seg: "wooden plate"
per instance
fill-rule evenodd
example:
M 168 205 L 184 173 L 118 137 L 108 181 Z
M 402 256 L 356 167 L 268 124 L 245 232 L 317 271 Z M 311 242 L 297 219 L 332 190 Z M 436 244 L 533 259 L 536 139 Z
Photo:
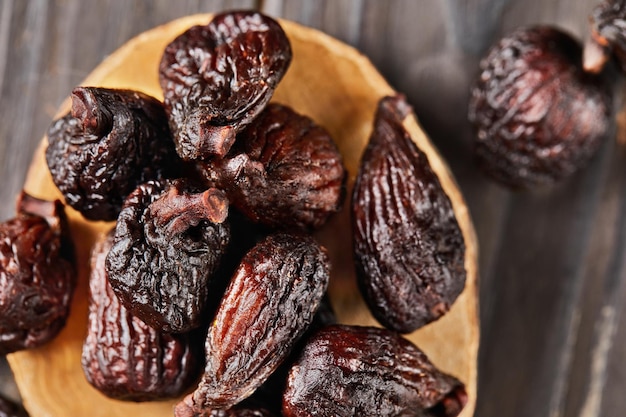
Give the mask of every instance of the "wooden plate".
M 273 100 L 291 105 L 296 111 L 306 114 L 328 129 L 338 144 L 350 174 L 349 184 L 351 188 L 362 151 L 371 131 L 374 112 L 379 98 L 394 92 L 368 60 L 354 49 L 320 32 L 285 21 L 281 22 L 292 44 L 294 58 L 289 70 L 276 92 Z M 67 326 L 53 342 L 41 348 L 12 354 L 8 358 L 27 409 L 32 417 L 55 416 L 150 417 L 171 416 L 175 401 L 143 403 L 126 403 L 106 398 L 87 383 L 80 364 L 81 347 L 86 333 L 89 256 L 92 245 L 99 235 L 113 225 L 107 223 L 86 221 L 72 209 L 68 210 L 78 257 L 79 281 Z M 467 207 L 446 165 L 413 118 L 409 117 L 406 126 L 418 146 L 427 154 L 433 169 L 451 199 L 466 241 L 467 287 L 446 316 L 407 337 L 424 350 L 434 363 L 443 370 L 456 376 L 467 385 L 469 401 L 462 415 L 468 417 L 473 414 L 476 398 L 476 372 L 479 331 L 477 312 L 477 243 Z M 212 15 L 195 15 L 174 21 L 146 32 L 129 41 L 98 66 L 84 81 L 83 85 L 137 89 L 160 99 L 162 95 L 158 82 L 158 64 L 165 46 L 176 36 L 192 25 L 209 23 Z M 330 251 L 334 268 L 330 291 L 333 304 L 341 321 L 346 323 L 375 324 L 359 298 L 354 281 L 348 211 L 344 210 L 317 236 Z M 36 196 L 49 199 L 61 198 L 50 178 L 44 157 L 45 138 L 33 159 L 25 186 L 26 190 Z M 69 100 L 60 108 L 59 115 L 69 110 Z

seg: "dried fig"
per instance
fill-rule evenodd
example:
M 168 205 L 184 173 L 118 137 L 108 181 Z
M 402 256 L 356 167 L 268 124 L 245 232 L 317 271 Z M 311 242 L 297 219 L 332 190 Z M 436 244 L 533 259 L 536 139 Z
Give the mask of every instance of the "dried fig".
M 252 220 L 274 228 L 309 230 L 321 227 L 332 214 L 340 210 L 345 194 L 345 183 L 346 173 L 340 153 L 327 131 L 313 122 L 310 118 L 296 113 L 288 107 L 271 103 L 237 138 L 237 143 L 225 158 L 217 158 L 198 164 L 204 177 L 209 185 L 225 190 L 232 204 Z
M 401 123 L 411 109 L 402 96 L 383 98 L 379 104 L 374 123 L 374 130 L 362 157 L 352 196 L 352 220 L 354 235 L 354 252 L 358 283 L 365 300 L 376 319 L 386 327 L 406 334 L 438 318 L 446 312 L 464 288 L 466 274 L 464 266 L 465 243 L 450 201 L 433 171 L 425 154 L 419 150 Z
M 181 169 L 167 123 L 162 103 L 154 98 L 137 91 L 88 87 L 76 87 L 72 93 L 72 112 L 52 123 L 48 131 L 48 146 L 46 150 L 46 160 L 54 182 L 62 193 L 68 205 L 79 211 L 89 220 L 115 220 L 127 195 L 143 182 L 177 176 Z
M 83 345 L 81 361 L 86 377 L 90 384 L 109 397 L 121 400 L 134 401 L 152 401 L 175 397 L 184 393 L 198 379 L 201 369 L 203 352 L 197 336 L 192 333 L 180 334 L 167 334 L 153 328 L 136 317 L 122 305 L 109 284 L 105 266 L 105 260 L 114 240 L 113 232 L 103 236 L 92 250 L 89 302 L 88 333 Z
M 329 278 L 329 262 L 326 252 L 311 237 L 285 234 L 270 235 L 245 255 L 233 277 L 210 328 L 205 346 L 207 364 L 201 382 L 195 391 L 176 406 L 176 416 L 181 417 L 193 412 L 200 413 L 204 410 L 228 409 L 251 395 L 283 361 L 310 324 L 326 290 Z
M 205 314 L 211 291 L 211 280 L 227 247 L 230 235 L 227 221 L 228 202 L 221 190 L 211 189 L 202 192 L 184 180 L 160 182 L 152 181 L 140 186 L 129 195 L 118 218 L 115 235 L 115 242 L 107 256 L 106 267 L 111 285 L 124 306 L 135 315 L 153 327 L 168 332 L 185 332 L 201 326 L 206 320 Z
M 475 129 L 475 156 L 482 169 L 497 181 L 514 188 L 529 188 L 552 184 L 567 177 L 586 165 L 599 148 L 611 123 L 611 98 L 601 77 L 586 73 L 582 70 L 582 47 L 573 37 L 557 29 L 547 26 L 533 26 L 519 29 L 501 39 L 480 63 L 480 75 L 472 90 L 469 106 L 469 118 Z
M 288 417 L 349 417 L 358 416 L 454 417 L 459 415 L 468 399 L 463 384 L 453 377 L 438 370 L 416 346 L 392 331 L 376 328 L 340 325 L 324 327 L 308 341 L 301 356 L 290 371 L 283 401 L 283 416 Z
M 76 281 L 72 246 L 69 240 L 64 208 L 60 201 L 47 201 L 38 199 L 23 192 L 18 200 L 16 217 L 0 224 L 0 354 L 4 355 L 15 351 L 37 347 L 53 339 L 65 325 L 68 315 Z
M 285 33 L 277 22 L 261 13 L 250 11 L 217 14 L 207 26 L 194 26 L 179 36 L 166 47 L 160 65 L 159 80 L 164 93 L 166 110 L 178 153 L 185 160 L 203 159 L 215 155 L 224 156 L 232 145 L 238 132 L 255 118 L 269 101 L 277 84 L 281 80 L 291 61 L 291 47 Z

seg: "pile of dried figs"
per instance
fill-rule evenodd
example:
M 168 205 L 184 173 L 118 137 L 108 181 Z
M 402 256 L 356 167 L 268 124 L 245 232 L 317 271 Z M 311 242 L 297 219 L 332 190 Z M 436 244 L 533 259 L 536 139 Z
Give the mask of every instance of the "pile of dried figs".
M 587 164 L 607 137 L 613 124 L 613 108 L 614 72 L 604 64 L 613 56 L 624 69 L 626 53 L 624 23 L 626 19 L 626 3 L 622 0 L 607 0 L 595 7 L 590 17 L 591 37 L 585 47 L 571 35 L 555 27 L 543 25 L 520 28 L 499 40 L 488 52 L 480 64 L 480 74 L 472 89 L 469 107 L 469 119 L 475 129 L 474 154 L 481 168 L 497 181 L 512 188 L 527 189 L 553 184 L 567 178 Z
M 164 102 L 137 91 L 80 86 L 71 91 L 72 111 L 52 123 L 48 132 L 47 165 L 66 203 L 91 221 L 116 221 L 91 250 L 88 333 L 83 345 L 82 366 L 87 380 L 105 395 L 119 400 L 146 401 L 183 397 L 173 412 L 175 416 L 412 416 L 453 417 L 459 415 L 468 399 L 463 382 L 438 370 L 414 344 L 401 337 L 445 315 L 465 287 L 465 242 L 449 199 L 424 154 L 412 140 L 402 123 L 412 109 L 401 95 L 381 98 L 351 196 L 346 196 L 346 172 L 340 152 L 327 131 L 306 116 L 270 99 L 291 63 L 292 51 L 288 37 L 277 22 L 259 13 L 242 11 L 216 15 L 208 25 L 191 27 L 166 46 L 158 72 Z M 41 345 L 51 339 L 64 324 L 75 283 L 73 251 L 61 202 L 44 202 L 24 194 L 19 203 L 17 217 L 0 225 L 0 349 L 4 353 Z M 327 295 L 331 266 L 327 251 L 312 235 L 346 204 L 351 207 L 355 269 L 363 298 L 383 328 L 338 324 Z

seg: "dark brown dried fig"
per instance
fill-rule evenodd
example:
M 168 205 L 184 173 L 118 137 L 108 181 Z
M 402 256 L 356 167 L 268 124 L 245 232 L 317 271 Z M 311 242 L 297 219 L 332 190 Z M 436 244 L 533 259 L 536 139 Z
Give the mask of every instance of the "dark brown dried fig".
M 52 123 L 48 131 L 48 146 L 46 150 L 46 158 L 53 180 L 63 195 L 68 205 L 79 211 L 89 220 L 115 220 L 127 195 L 140 184 L 147 181 L 177 176 L 180 169 L 180 160 L 175 152 L 162 103 L 152 97 L 136 91 L 86 87 L 76 87 L 72 93 L 72 112 Z
M 16 217 L 0 224 L 0 354 L 7 354 L 19 350 L 37 347 L 53 339 L 63 327 L 69 314 L 70 305 L 75 286 L 75 270 L 73 264 L 73 249 L 68 237 L 67 225 L 63 206 L 60 201 L 43 201 L 22 192 L 18 200 Z
M 207 26 L 194 26 L 179 36 L 166 47 L 160 66 L 159 79 L 164 93 L 166 110 L 178 153 L 184 160 L 203 159 L 215 155 L 224 156 L 232 145 L 238 132 L 255 118 L 269 101 L 277 84 L 281 80 L 291 61 L 291 46 L 278 22 L 260 13 L 251 10 L 218 14 Z
M 210 189 L 203 192 L 182 180 L 160 182 L 152 181 L 140 186 L 129 195 L 119 216 L 116 227 L 115 242 L 107 257 L 106 265 L 111 285 L 124 306 L 151 326 L 167 332 L 186 332 L 203 324 L 211 290 L 211 280 L 229 243 L 229 228 L 225 221 L 229 205 L 224 193 L 216 189 Z
M 183 410 L 176 409 L 175 417 L 275 417 L 275 414 L 263 408 L 239 405 L 232 408 L 224 410 L 207 410 L 195 411 L 190 408 Z
M 519 29 L 500 40 L 480 63 L 480 75 L 472 90 L 469 106 L 469 119 L 476 129 L 475 155 L 479 165 L 494 179 L 513 188 L 527 188 L 552 184 L 567 177 L 587 164 L 601 144 L 611 123 L 611 99 L 601 78 L 582 71 L 582 46 L 568 34 L 548 26 L 536 26 Z
M 466 274 L 464 266 L 465 244 L 450 201 L 433 171 L 425 154 L 417 147 L 401 123 L 411 109 L 402 96 L 383 98 L 379 104 L 374 123 L 374 130 L 362 157 L 352 196 L 352 220 L 354 235 L 354 252 L 359 286 L 367 304 L 378 321 L 386 327 L 406 334 L 438 318 L 446 312 L 464 288 Z
M 288 417 L 352 417 L 356 416 L 397 417 L 454 417 L 459 415 L 468 399 L 463 384 L 455 378 L 438 370 L 416 346 L 393 331 L 378 328 L 338 325 L 334 325 L 322 329 L 310 339 L 298 361 L 291 369 L 283 399 L 283 416 Z
M 329 299 L 328 295 L 325 295 L 320 304 L 311 324 L 297 343 L 289 355 L 258 389 L 243 404 L 250 402 L 253 404 L 258 404 L 277 415 L 281 415 L 282 401 L 282 396 L 286 386 L 287 378 L 289 371 L 300 355 L 309 338 L 322 328 L 337 323 L 337 319 Z
M 176 416 L 180 417 L 215 409 L 228 409 L 251 395 L 283 361 L 310 324 L 326 290 L 329 278 L 329 261 L 325 250 L 310 237 L 297 235 L 277 234 L 268 237 L 247 253 L 234 275 L 218 310 L 207 337 L 205 348 L 207 362 L 204 375 L 197 389 L 176 406 Z
M 134 401 L 150 401 L 176 397 L 182 394 L 196 382 L 200 374 L 203 352 L 197 336 L 189 333 L 177 335 L 164 333 L 151 327 L 136 317 L 122 305 L 109 284 L 105 267 L 105 259 L 113 243 L 114 237 L 112 231 L 99 240 L 92 251 L 89 302 L 88 333 L 83 345 L 81 362 L 86 377 L 90 384 L 109 397 L 121 400 Z
M 310 118 L 296 113 L 288 107 L 271 103 L 237 138 L 237 143 L 225 158 L 216 158 L 210 161 L 198 164 L 202 173 L 209 185 L 225 190 L 232 204 L 252 220 L 274 228 L 310 230 L 321 227 L 330 215 L 340 210 L 345 194 L 345 184 L 346 172 L 338 149 L 326 130 L 314 123 Z

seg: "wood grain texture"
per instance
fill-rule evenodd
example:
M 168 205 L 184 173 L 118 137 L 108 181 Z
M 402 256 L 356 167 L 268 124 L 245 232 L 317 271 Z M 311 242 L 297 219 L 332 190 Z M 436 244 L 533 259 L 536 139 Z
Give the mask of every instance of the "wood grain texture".
M 480 354 L 478 416 L 617 416 L 626 408 L 626 332 L 623 248 L 626 151 L 609 142 L 586 170 L 555 189 L 516 194 L 495 185 L 476 170 L 471 157 L 471 134 L 466 118 L 468 90 L 476 74 L 479 56 L 499 36 L 520 25 L 540 23 L 559 24 L 581 38 L 586 37 L 587 15 L 597 0 L 321 0 L 272 0 L 241 2 L 176 0 L 137 1 L 109 0 L 86 2 L 78 0 L 0 0 L 0 180 L 0 219 L 13 214 L 13 199 L 21 186 L 30 157 L 62 99 L 94 66 L 124 41 L 143 30 L 185 14 L 251 6 L 315 27 L 352 44 L 367 55 L 391 85 L 407 94 L 422 125 L 450 165 L 468 202 L 480 244 L 482 349 Z
M 298 112 L 308 116 L 327 129 L 336 142 L 349 172 L 348 195 L 356 174 L 360 158 L 372 128 L 373 118 L 379 99 L 394 92 L 365 57 L 353 49 L 324 34 L 283 20 L 282 25 L 291 41 L 294 58 L 289 70 L 276 91 L 273 100 L 290 105 Z M 120 416 L 166 416 L 171 414 L 173 402 L 131 404 L 107 399 L 87 384 L 80 365 L 80 354 L 86 328 L 89 267 L 88 263 L 90 249 L 97 237 L 110 228 L 110 224 L 87 222 L 75 211 L 67 209 L 74 242 L 80 242 L 77 246 L 79 279 L 68 323 L 59 336 L 48 345 L 33 350 L 14 353 L 8 357 L 28 411 L 34 416 L 62 417 L 67 415 Z M 469 400 L 461 416 L 468 417 L 473 414 L 476 398 L 476 372 L 478 347 L 477 298 L 477 246 L 467 207 L 447 167 L 413 118 L 408 118 L 406 127 L 413 139 L 425 153 L 444 190 L 450 198 L 466 242 L 465 266 L 467 271 L 466 288 L 447 315 L 439 320 L 405 337 L 416 343 L 439 368 L 454 375 L 466 384 Z M 166 43 L 192 24 L 207 23 L 211 18 L 207 15 L 198 15 L 172 22 L 141 34 L 112 54 L 87 77 L 83 84 L 122 88 L 135 88 L 158 98 L 162 98 L 156 70 Z M 349 204 L 344 211 L 317 235 L 322 244 L 328 248 L 333 268 L 332 284 L 329 292 L 340 322 L 365 325 L 376 325 L 358 294 L 351 259 Z M 36 153 L 25 184 L 27 192 L 44 199 L 58 198 L 59 194 L 52 184 L 43 154 L 44 141 Z M 76 397 L 63 396 L 69 389 Z M 67 101 L 60 113 L 67 111 Z

